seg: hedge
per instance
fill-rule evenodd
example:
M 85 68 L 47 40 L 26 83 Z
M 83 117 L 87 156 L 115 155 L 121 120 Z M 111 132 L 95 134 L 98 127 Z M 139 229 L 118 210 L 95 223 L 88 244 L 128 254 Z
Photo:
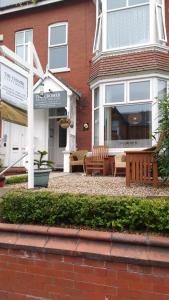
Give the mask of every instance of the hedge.
M 23 183 L 28 181 L 28 175 L 20 175 L 18 176 L 11 176 L 5 179 L 5 183 L 8 184 L 10 184 Z
M 130 197 L 90 196 L 81 194 L 60 194 L 43 191 L 14 191 L 8 193 L 2 197 L 3 201 L 0 202 L 0 222 L 27 224 L 36 224 L 54 226 L 63 226 L 78 227 L 107 230 L 130 231 L 147 231 L 163 233 L 169 233 L 169 198 L 148 199 L 144 198 Z

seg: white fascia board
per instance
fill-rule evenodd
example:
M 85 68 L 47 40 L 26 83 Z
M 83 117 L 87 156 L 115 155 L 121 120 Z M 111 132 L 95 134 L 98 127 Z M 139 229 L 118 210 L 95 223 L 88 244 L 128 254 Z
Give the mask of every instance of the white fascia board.
M 0 7 L 0 15 L 10 14 L 8 13 L 16 12 L 29 9 L 32 8 L 40 7 L 45 5 L 59 2 L 63 2 L 65 0 L 49 0 L 45 1 L 46 0 L 39 2 L 38 2 L 35 4 L 29 4 L 17 6 L 11 8 L 7 8 L 5 9 L 4 7 L 2 11 Z

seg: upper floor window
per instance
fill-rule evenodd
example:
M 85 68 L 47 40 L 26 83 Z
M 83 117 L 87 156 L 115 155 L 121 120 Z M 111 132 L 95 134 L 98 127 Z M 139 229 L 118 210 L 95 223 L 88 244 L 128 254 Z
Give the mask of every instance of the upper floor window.
M 101 50 L 111 50 L 136 46 L 145 45 L 158 42 L 162 43 L 166 42 L 166 34 L 164 12 L 164 1 L 162 0 L 97 0 L 97 20 L 95 37 L 94 46 L 94 52 Z M 99 14 L 99 6 L 100 1 L 102 4 L 102 10 Z M 99 47 L 102 43 L 103 47 Z
M 48 55 L 49 69 L 54 69 L 52 70 L 59 69 L 64 69 L 68 68 L 68 24 L 66 23 L 59 23 L 57 24 L 51 25 L 49 28 L 49 51 Z
M 22 58 L 26 61 L 28 60 L 28 42 L 33 42 L 33 30 L 31 29 L 27 30 L 21 31 L 15 33 L 15 52 Z

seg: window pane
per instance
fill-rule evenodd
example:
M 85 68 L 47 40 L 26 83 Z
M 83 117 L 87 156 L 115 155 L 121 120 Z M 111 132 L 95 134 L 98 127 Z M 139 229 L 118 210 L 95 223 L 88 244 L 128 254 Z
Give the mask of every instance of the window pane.
M 107 26 L 108 30 L 107 35 L 107 49 L 116 48 L 127 46 L 147 43 L 149 40 L 149 27 L 150 29 L 149 20 L 149 5 L 144 5 L 146 6 L 135 7 L 127 9 L 117 11 L 109 12 L 107 16 Z
M 149 3 L 149 0 L 129 0 L 128 6 L 129 4 L 129 6 L 141 4 Z
M 167 81 L 165 80 L 158 80 L 158 97 L 160 98 L 164 98 L 162 97 L 166 96 L 167 92 Z
M 106 96 L 105 94 L 106 103 L 124 102 L 124 84 L 118 84 L 114 85 L 107 85 L 106 88 Z
M 33 31 L 31 30 L 27 31 L 25 33 L 25 43 L 26 43 L 30 42 L 28 41 L 33 42 Z
M 157 6 L 157 19 L 158 31 L 159 39 L 161 40 L 165 40 L 165 32 L 163 18 L 162 8 L 161 6 Z
M 94 108 L 98 107 L 99 105 L 99 88 L 96 88 L 94 91 Z
M 127 5 L 126 2 L 127 4 L 126 0 L 107 0 L 107 8 L 108 10 L 113 9 L 122 8 L 120 7 L 125 7 Z
M 59 148 L 63 148 L 66 147 L 67 135 L 67 129 L 65 129 L 59 126 Z
M 112 107 L 105 108 L 105 122 L 104 126 L 105 132 L 105 144 L 112 148 L 135 148 L 150 147 L 152 144 L 151 133 L 152 135 L 152 108 L 151 104 L 144 104 L 124 105 Z
M 22 58 L 24 59 L 24 46 L 16 46 L 16 54 Z
M 99 145 L 99 109 L 98 109 L 94 111 L 94 145 Z
M 62 44 L 66 43 L 66 25 L 62 25 L 58 26 L 52 27 L 50 29 L 50 45 L 55 45 Z
M 24 32 L 17 32 L 15 35 L 15 43 L 16 45 L 23 44 L 24 44 Z
M 130 101 L 141 100 L 145 100 L 150 99 L 150 81 L 144 81 L 140 82 L 136 82 L 130 83 L 130 94 L 129 99 Z
M 49 68 L 51 69 L 62 68 L 67 67 L 67 46 L 64 46 L 60 47 L 54 47 L 49 49 Z

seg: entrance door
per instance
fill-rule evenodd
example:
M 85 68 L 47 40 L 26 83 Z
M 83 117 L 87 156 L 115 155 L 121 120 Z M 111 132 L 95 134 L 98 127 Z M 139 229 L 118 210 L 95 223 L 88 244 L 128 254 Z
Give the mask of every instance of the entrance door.
M 63 168 L 63 164 L 64 156 L 63 151 L 65 150 L 66 144 L 66 140 L 67 130 L 60 127 L 57 121 L 57 119 L 50 119 L 49 122 L 49 159 L 53 161 L 54 163 L 54 167 L 57 169 Z

